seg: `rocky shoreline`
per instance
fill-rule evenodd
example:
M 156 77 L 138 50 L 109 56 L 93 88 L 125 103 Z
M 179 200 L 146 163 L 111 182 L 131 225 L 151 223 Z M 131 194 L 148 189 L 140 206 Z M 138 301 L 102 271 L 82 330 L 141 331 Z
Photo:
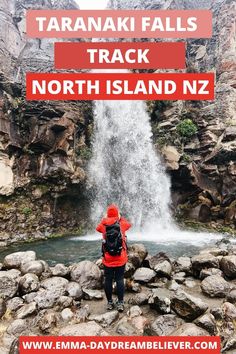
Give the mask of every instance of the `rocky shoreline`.
M 135 244 L 129 247 L 129 260 L 127 264 L 125 277 L 126 289 L 126 303 L 124 313 L 120 313 L 115 309 L 110 312 L 106 312 L 106 303 L 103 289 L 103 272 L 101 260 L 94 262 L 87 260 L 68 266 L 61 264 L 51 267 L 44 261 L 36 258 L 35 252 L 31 251 L 12 253 L 5 257 L 0 267 L 0 353 L 5 354 L 18 354 L 18 337 L 22 335 L 88 335 L 128 335 L 132 336 L 141 335 L 157 336 L 206 335 L 220 335 L 222 343 L 222 353 L 233 353 L 236 348 L 236 335 L 235 331 L 236 315 L 236 246 L 221 242 L 214 248 L 209 248 L 192 257 L 180 257 L 176 259 L 171 259 L 164 253 L 159 253 L 154 256 L 149 256 L 144 244 Z
M 93 102 L 86 101 L 66 102 L 52 101 L 32 102 L 25 100 L 25 72 L 51 72 L 53 68 L 53 45 L 47 38 L 26 40 L 25 34 L 26 10 L 31 8 L 55 10 L 61 8 L 73 10 L 79 8 L 74 0 L 47 1 L 43 0 L 37 1 L 37 5 L 25 0 L 11 0 L 0 3 L 2 18 L 0 26 L 0 163 L 2 178 L 0 185 L 0 248 L 15 242 L 48 237 L 46 235 L 62 233 L 68 230 L 72 233 L 82 228 L 88 228 L 89 205 L 87 195 L 84 194 L 86 182 L 86 166 L 91 157 L 91 148 L 94 125 Z M 154 147 L 162 157 L 171 180 L 174 217 L 181 221 L 188 219 L 204 223 L 216 229 L 231 230 L 235 233 L 236 221 L 236 157 L 235 81 L 235 28 L 232 20 L 235 16 L 235 7 L 232 1 L 217 1 L 211 2 L 204 0 L 179 1 L 173 0 L 168 2 L 157 0 L 145 1 L 110 0 L 110 7 L 118 6 L 124 9 L 178 9 L 211 8 L 213 15 L 213 37 L 209 39 L 189 39 L 187 47 L 187 72 L 216 72 L 216 100 L 211 102 L 157 101 L 148 101 L 147 110 L 151 120 Z

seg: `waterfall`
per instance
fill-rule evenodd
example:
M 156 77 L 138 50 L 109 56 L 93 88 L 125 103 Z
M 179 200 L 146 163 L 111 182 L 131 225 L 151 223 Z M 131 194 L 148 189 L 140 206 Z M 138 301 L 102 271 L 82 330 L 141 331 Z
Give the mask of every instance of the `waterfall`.
M 94 139 L 92 149 L 92 157 L 88 167 L 89 183 L 93 187 L 92 204 L 92 220 L 97 221 L 104 213 L 107 207 L 110 203 L 114 203 L 118 205 L 122 213 L 139 229 L 148 225 L 154 225 L 159 229 L 169 228 L 171 224 L 171 218 L 169 209 L 170 199 L 170 182 L 160 158 L 156 152 L 152 140 L 152 134 L 150 121 L 146 109 L 145 103 L 141 101 L 95 101 L 94 128 Z

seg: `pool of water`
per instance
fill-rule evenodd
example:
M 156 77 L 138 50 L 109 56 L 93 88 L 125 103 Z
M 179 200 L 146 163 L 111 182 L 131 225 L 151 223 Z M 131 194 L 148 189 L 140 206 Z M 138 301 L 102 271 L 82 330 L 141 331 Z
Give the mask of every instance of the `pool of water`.
M 38 259 L 42 259 L 46 261 L 51 265 L 58 263 L 63 263 L 67 265 L 84 260 L 89 260 L 94 261 L 101 257 L 101 236 L 93 234 L 88 234 L 88 235 L 77 237 L 68 237 L 38 241 L 33 243 L 14 245 L 0 252 L 0 263 L 6 255 L 14 252 L 32 250 L 36 252 Z M 213 245 L 223 236 L 219 234 L 199 233 L 176 231 L 172 233 L 170 232 L 158 233 L 158 235 L 152 233 L 146 234 L 130 233 L 128 234 L 129 244 L 140 242 L 146 245 L 149 254 L 153 255 L 159 252 L 165 252 L 171 257 L 190 256 L 198 253 L 200 250 Z

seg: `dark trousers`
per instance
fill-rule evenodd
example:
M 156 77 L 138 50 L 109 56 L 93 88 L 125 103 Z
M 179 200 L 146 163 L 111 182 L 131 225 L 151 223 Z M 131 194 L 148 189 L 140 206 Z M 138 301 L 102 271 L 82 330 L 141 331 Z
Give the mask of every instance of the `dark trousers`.
M 108 301 L 112 301 L 112 289 L 113 279 L 115 280 L 117 287 L 117 292 L 118 300 L 119 302 L 123 302 L 124 298 L 124 276 L 125 264 L 124 266 L 116 267 L 110 267 L 104 266 L 105 284 L 104 288 L 106 296 Z

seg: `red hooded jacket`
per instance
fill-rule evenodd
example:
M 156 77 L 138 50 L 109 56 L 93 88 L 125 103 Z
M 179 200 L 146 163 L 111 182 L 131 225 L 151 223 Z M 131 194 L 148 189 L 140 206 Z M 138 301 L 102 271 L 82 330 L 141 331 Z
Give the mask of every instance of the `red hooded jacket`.
M 105 266 L 110 267 L 117 267 L 122 266 L 126 264 L 128 260 L 128 257 L 126 243 L 126 237 L 125 233 L 131 226 L 131 224 L 124 218 L 119 216 L 119 212 L 118 208 L 114 205 L 110 205 L 107 210 L 107 217 L 102 219 L 100 223 L 97 227 L 96 230 L 101 233 L 103 234 L 103 238 L 105 239 L 106 225 L 111 225 L 118 221 L 119 221 L 120 225 L 120 227 L 123 239 L 123 248 L 120 255 L 113 256 L 106 252 L 104 256 L 102 261 Z

